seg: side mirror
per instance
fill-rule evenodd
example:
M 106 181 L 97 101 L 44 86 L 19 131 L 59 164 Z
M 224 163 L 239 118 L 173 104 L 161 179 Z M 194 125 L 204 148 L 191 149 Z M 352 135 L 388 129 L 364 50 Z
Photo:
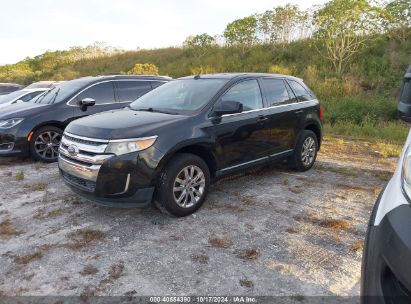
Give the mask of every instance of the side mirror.
M 79 103 L 79 107 L 80 106 L 82 111 L 86 111 L 88 106 L 94 106 L 95 104 L 95 100 L 91 98 L 86 98 L 82 99 Z
M 411 123 L 411 65 L 404 76 L 404 80 L 399 101 L 397 108 L 400 119 L 404 121 L 409 122 Z
M 228 101 L 222 101 L 218 102 L 214 108 L 214 114 L 218 116 L 220 116 L 230 114 L 241 113 L 243 110 L 243 105 L 241 102 L 235 101 L 230 101 L 226 100 Z

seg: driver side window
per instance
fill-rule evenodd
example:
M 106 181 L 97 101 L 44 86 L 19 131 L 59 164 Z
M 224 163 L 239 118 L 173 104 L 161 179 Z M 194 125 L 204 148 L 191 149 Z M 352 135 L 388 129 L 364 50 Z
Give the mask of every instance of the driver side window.
M 237 101 L 243 103 L 243 111 L 255 110 L 256 109 L 261 109 L 263 106 L 262 98 L 260 88 L 258 84 L 257 80 L 247 80 L 236 84 L 232 87 L 221 97 L 221 101 Z

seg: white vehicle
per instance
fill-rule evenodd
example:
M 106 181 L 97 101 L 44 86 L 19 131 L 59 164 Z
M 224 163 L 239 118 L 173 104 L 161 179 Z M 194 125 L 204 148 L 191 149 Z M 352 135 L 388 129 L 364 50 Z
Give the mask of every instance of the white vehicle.
M 405 144 L 396 170 L 392 177 L 380 194 L 372 212 L 367 233 L 364 249 L 362 271 L 361 304 L 411 303 L 411 268 L 410 264 L 411 258 L 411 129 Z M 407 122 L 411 122 L 411 65 L 405 75 L 398 110 L 400 118 Z
M 0 108 L 19 102 L 27 102 L 44 92 L 49 90 L 51 88 L 37 88 L 35 89 L 24 89 L 16 91 L 13 92 L 6 95 L 4 95 L 0 96 Z

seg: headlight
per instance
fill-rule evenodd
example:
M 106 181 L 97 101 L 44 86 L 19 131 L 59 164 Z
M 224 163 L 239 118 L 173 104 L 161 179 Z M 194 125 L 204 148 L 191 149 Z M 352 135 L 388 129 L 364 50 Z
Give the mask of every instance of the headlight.
M 112 153 L 117 155 L 121 155 L 146 149 L 153 145 L 157 138 L 157 136 L 153 136 L 151 137 L 139 138 L 135 139 L 125 140 L 113 140 L 109 141 L 108 145 L 105 151 L 107 153 Z
M 411 197 L 411 148 L 411 144 L 406 150 L 404 156 L 402 164 L 402 179 L 401 177 L 403 190 L 409 201 Z
M 13 127 L 22 122 L 24 120 L 21 118 L 13 118 L 15 119 L 1 120 L 0 121 L 0 128 L 2 128 L 4 129 Z

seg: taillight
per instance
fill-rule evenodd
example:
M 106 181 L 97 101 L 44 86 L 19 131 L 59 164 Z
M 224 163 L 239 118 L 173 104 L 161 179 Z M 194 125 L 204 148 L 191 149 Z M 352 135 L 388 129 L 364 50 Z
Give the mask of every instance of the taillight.
M 322 106 L 320 105 L 319 117 L 321 122 L 323 121 L 323 113 L 324 111 Z

